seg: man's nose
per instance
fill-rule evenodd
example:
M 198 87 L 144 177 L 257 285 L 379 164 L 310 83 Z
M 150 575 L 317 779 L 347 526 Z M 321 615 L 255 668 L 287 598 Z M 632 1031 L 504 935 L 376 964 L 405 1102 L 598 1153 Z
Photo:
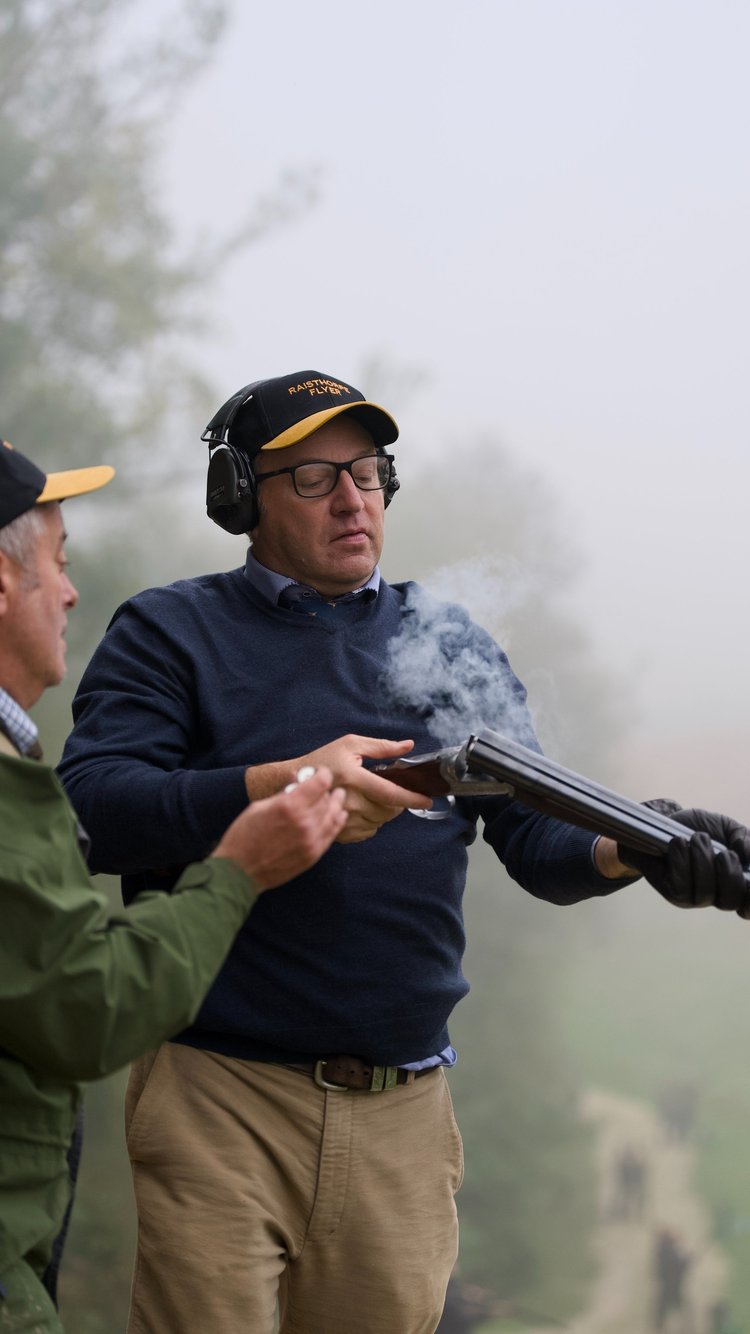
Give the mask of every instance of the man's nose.
M 63 604 L 66 609 L 73 609 L 77 603 L 79 598 L 78 591 L 66 574 L 63 577 Z
M 339 474 L 333 493 L 334 507 L 358 510 L 364 507 L 364 499 L 362 493 L 356 485 L 350 473 L 342 469 Z

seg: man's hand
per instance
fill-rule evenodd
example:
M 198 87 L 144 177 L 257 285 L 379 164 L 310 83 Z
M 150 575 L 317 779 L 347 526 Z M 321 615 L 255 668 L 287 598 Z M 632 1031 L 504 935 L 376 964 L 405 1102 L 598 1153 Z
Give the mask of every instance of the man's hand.
M 246 771 L 246 787 L 251 800 L 284 786 L 299 768 L 307 765 L 327 767 L 332 772 L 334 785 L 345 789 L 346 825 L 337 838 L 338 843 L 352 843 L 369 839 L 386 823 L 408 809 L 430 809 L 432 800 L 420 794 L 412 793 L 365 768 L 362 761 L 366 759 L 395 759 L 407 753 L 413 748 L 413 740 L 395 741 L 347 734 L 314 751 L 293 760 L 251 768 Z
M 386 823 L 410 808 L 429 809 L 433 800 L 420 794 L 409 793 L 396 784 L 373 773 L 362 765 L 364 759 L 393 759 L 409 752 L 415 744 L 410 740 L 397 742 L 348 734 L 309 754 L 303 762 L 315 765 L 324 764 L 331 769 L 337 786 L 343 787 L 346 793 L 345 806 L 348 816 L 346 825 L 336 840 L 340 843 L 352 843 L 369 839 Z
M 677 802 L 657 798 L 644 804 L 696 832 L 690 839 L 673 838 L 664 856 L 653 857 L 618 844 L 618 854 L 624 865 L 638 871 L 670 902 L 681 907 L 714 906 L 725 911 L 736 911 L 742 917 L 750 917 L 750 891 L 742 871 L 750 866 L 750 830 L 730 817 L 699 809 L 682 809 Z M 721 851 L 714 850 L 713 842 L 724 845 Z
M 323 766 L 304 782 L 276 795 L 253 802 L 227 829 L 212 855 L 233 860 L 252 878 L 259 893 L 285 883 L 306 870 L 319 860 L 343 829 L 347 819 L 344 804 L 345 793 L 341 787 L 334 788 L 331 771 Z

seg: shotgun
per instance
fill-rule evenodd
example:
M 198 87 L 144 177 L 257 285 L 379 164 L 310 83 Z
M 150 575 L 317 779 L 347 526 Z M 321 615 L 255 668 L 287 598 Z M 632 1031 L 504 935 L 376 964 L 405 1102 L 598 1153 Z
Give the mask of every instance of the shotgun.
M 689 839 L 693 831 L 665 815 L 627 798 L 498 733 L 486 729 L 470 737 L 463 745 L 374 765 L 373 770 L 406 789 L 430 796 L 508 796 L 527 806 L 598 835 L 607 836 L 628 847 L 653 856 L 663 855 L 673 838 Z M 744 879 L 750 890 L 750 871 L 745 870 Z M 718 852 L 723 847 L 713 843 Z

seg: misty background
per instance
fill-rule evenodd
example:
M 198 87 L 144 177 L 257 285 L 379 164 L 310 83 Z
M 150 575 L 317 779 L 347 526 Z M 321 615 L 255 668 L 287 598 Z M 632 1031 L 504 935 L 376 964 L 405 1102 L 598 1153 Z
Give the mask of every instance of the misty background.
M 671 796 L 750 820 L 745 666 L 750 636 L 744 594 L 750 551 L 747 357 L 750 299 L 748 149 L 750 10 L 739 0 L 478 0 L 319 6 L 114 0 L 0 0 L 0 432 L 49 468 L 111 461 L 119 477 L 98 499 L 69 505 L 71 571 L 83 597 L 70 628 L 69 680 L 36 710 L 52 759 L 60 752 L 76 680 L 121 597 L 145 585 L 241 563 L 244 546 L 206 520 L 204 426 L 221 402 L 251 379 L 310 368 L 350 380 L 393 412 L 402 430 L 394 451 L 402 487 L 388 512 L 383 572 L 461 601 L 503 645 L 527 687 L 540 737 L 551 756 L 636 798 Z M 534 1312 L 572 1328 L 589 1304 L 601 1257 L 600 1141 L 580 1110 L 588 1090 L 600 1088 L 659 1110 L 670 1090 L 691 1090 L 690 1178 L 708 1219 L 699 1247 L 716 1246 L 727 1263 L 720 1285 L 731 1324 L 709 1328 L 708 1292 L 695 1294 L 698 1334 L 750 1330 L 750 1167 L 743 1156 L 750 1090 L 745 1061 L 747 924 L 715 913 L 679 913 L 641 883 L 603 902 L 556 910 L 519 892 L 476 847 L 467 902 L 471 991 L 451 1025 L 460 1060 L 451 1082 L 468 1153 L 458 1281 L 474 1294 L 476 1329 L 530 1328 Z M 86 1158 L 62 1294 L 65 1319 L 80 1334 L 124 1328 L 133 1223 L 120 1126 L 121 1075 L 90 1091 Z M 652 1326 L 621 1311 L 595 1334 L 639 1334 Z M 653 1205 L 641 1222 L 644 1243 L 667 1220 Z

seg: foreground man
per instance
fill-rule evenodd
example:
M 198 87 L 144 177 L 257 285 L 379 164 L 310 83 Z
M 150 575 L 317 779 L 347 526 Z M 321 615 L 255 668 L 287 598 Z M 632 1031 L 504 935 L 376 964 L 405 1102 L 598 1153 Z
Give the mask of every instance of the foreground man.
M 210 855 L 183 873 L 172 896 L 144 895 L 117 916 L 107 916 L 104 896 L 93 887 L 83 856 L 84 837 L 54 773 L 41 763 L 35 726 L 25 711 L 64 675 L 65 621 L 78 596 L 66 573 L 60 500 L 102 487 L 114 473 L 102 466 L 47 476 L 22 455 L 0 441 L 0 887 L 4 923 L 0 935 L 0 1329 L 31 1334 L 52 1334 L 63 1329 L 43 1280 L 69 1203 L 70 1187 L 66 1158 L 81 1094 L 79 1081 L 106 1075 L 190 1023 L 253 904 L 262 893 L 299 875 L 324 852 L 344 825 L 343 792 L 331 792 L 331 774 L 323 769 L 293 790 L 248 808 L 226 831 Z
M 398 486 L 388 449 L 399 433 L 391 416 L 342 380 L 307 371 L 247 386 L 224 405 L 209 426 L 208 512 L 222 527 L 253 540 L 244 568 L 144 592 L 120 608 L 81 683 L 61 773 L 92 837 L 94 866 L 122 875 L 126 898 L 144 887 L 169 889 L 181 862 L 202 855 L 228 819 L 289 780 L 301 763 L 327 765 L 346 792 L 347 824 L 320 863 L 279 896 L 266 896 L 241 934 L 194 1024 L 134 1068 L 128 1095 L 129 1144 L 140 1221 L 130 1334 L 271 1334 L 278 1294 L 281 1334 L 430 1334 L 438 1322 L 458 1245 L 454 1194 L 462 1178 L 462 1151 L 444 1071 L 455 1059 L 446 1023 L 464 993 L 462 902 L 469 845 L 482 818 L 485 839 L 524 889 L 560 905 L 611 892 L 633 874 L 615 846 L 502 798 L 458 799 L 449 819 L 422 819 L 406 811 L 431 804 L 370 771 L 365 762 L 436 747 L 425 712 L 385 694 L 388 651 L 408 612 L 414 585 L 385 583 L 378 572 L 386 509 Z M 523 691 L 500 648 L 457 607 L 451 607 L 445 653 L 469 654 L 498 685 L 496 712 L 482 724 L 536 745 Z M 662 893 L 686 901 L 739 900 L 746 893 L 739 859 L 732 851 L 718 857 L 700 836 L 680 863 L 660 865 Z M 732 824 L 731 837 L 750 861 L 750 835 Z

